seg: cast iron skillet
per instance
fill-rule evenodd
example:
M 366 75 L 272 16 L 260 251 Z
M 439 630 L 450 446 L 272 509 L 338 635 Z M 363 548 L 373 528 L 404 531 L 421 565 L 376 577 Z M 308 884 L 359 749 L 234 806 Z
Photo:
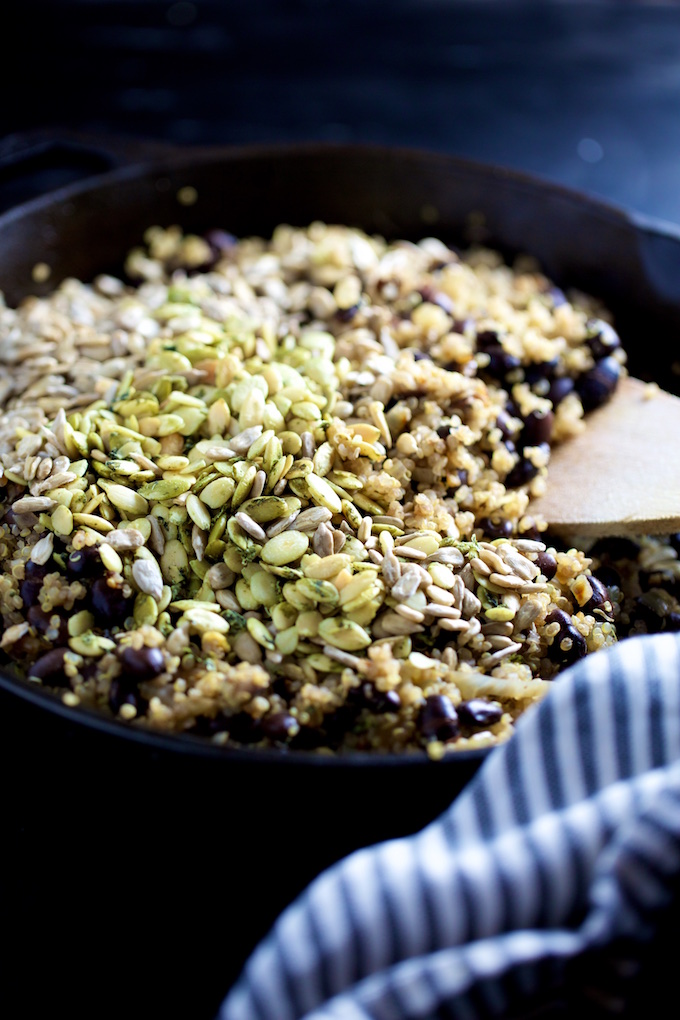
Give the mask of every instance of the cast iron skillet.
M 223 750 L 193 738 L 138 730 L 92 712 L 69 709 L 47 693 L 0 673 L 5 838 L 10 866 L 2 903 L 15 935 L 0 994 L 20 993 L 26 1016 L 34 1016 L 44 1003 L 68 1005 L 71 1016 L 150 1016 L 210 1019 L 251 949 L 286 904 L 325 866 L 362 845 L 416 831 L 444 809 L 479 767 L 488 752 L 467 752 L 434 765 L 423 757 L 349 756 L 334 758 L 304 754 Z M 9 304 L 48 289 L 68 275 L 88 280 L 99 272 L 119 270 L 125 255 L 150 225 L 179 223 L 190 232 L 222 227 L 237 235 L 268 233 L 281 221 L 302 225 L 316 219 L 353 225 L 391 237 L 418 239 L 431 233 L 457 245 L 474 239 L 500 248 L 506 256 L 530 251 L 556 283 L 579 287 L 602 298 L 613 311 L 634 373 L 674 389 L 675 338 L 680 334 L 680 231 L 525 175 L 438 154 L 374 147 L 316 145 L 179 150 L 127 141 L 93 143 L 72 137 L 65 145 L 33 138 L 30 146 L 10 147 L 11 172 L 20 172 L 25 153 L 44 162 L 59 151 L 79 154 L 90 168 L 116 167 L 17 207 L 0 217 L 0 286 Z M 39 261 L 52 267 L 48 284 L 36 286 L 30 272 Z M 197 190 L 194 205 L 181 205 L 177 194 L 189 185 Z M 34 946 L 30 971 L 22 946 Z

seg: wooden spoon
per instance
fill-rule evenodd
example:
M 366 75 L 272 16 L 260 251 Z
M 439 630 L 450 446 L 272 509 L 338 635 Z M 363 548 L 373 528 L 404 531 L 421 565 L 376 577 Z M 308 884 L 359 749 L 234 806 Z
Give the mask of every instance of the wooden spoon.
M 545 494 L 531 502 L 529 512 L 544 518 L 555 532 L 595 537 L 649 534 L 669 534 L 680 530 L 680 399 L 634 378 L 623 377 L 608 403 L 587 415 L 585 432 L 554 447 L 551 455 Z

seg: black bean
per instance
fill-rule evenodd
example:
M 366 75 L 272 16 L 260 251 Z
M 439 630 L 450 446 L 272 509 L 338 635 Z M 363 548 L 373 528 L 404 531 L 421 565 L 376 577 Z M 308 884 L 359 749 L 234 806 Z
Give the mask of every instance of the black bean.
M 46 613 L 38 603 L 30 607 L 26 615 L 27 621 L 34 629 L 39 636 L 44 637 L 49 630 L 53 629 L 52 621 L 56 616 L 58 635 L 56 639 L 61 645 L 67 643 L 69 636 L 67 622 L 64 616 L 56 610 Z
M 645 595 L 636 598 L 634 607 L 631 613 L 631 626 L 639 622 L 643 623 L 648 633 L 658 633 L 664 628 L 664 616 L 656 611 L 655 607 L 645 600 Z
M 517 434 L 517 426 L 514 422 L 514 417 L 507 409 L 500 411 L 496 419 L 495 426 L 500 430 L 504 440 L 512 440 Z
M 518 532 L 518 537 L 524 539 L 531 541 L 543 541 L 543 535 L 535 524 L 531 524 L 531 525 L 523 527 L 523 529 Z
M 336 317 L 338 321 L 345 323 L 351 322 L 361 307 L 359 303 L 346 308 L 340 309 L 336 312 Z
M 538 474 L 539 469 L 531 462 L 523 456 L 516 465 L 511 470 L 504 481 L 507 488 L 515 488 L 528 483 Z
M 543 413 L 536 411 L 529 413 L 524 420 L 524 425 L 520 435 L 520 439 L 522 446 L 535 446 L 545 443 L 549 443 L 552 436 L 554 421 L 554 414 L 549 410 Z
M 622 578 L 618 571 L 611 566 L 603 565 L 596 568 L 593 572 L 594 576 L 608 588 L 613 587 L 611 586 L 621 587 Z
M 140 683 L 154 678 L 165 670 L 165 661 L 162 651 L 158 648 L 143 647 L 139 649 L 135 649 L 130 646 L 125 646 L 120 654 L 120 659 L 130 679 L 136 683 Z
M 555 557 L 546 550 L 538 553 L 536 557 L 535 562 L 538 567 L 547 580 L 551 580 L 556 575 L 558 563 Z
M 664 575 L 663 571 L 646 571 L 640 570 L 638 576 L 640 587 L 643 592 L 646 592 L 653 588 L 661 588 L 666 594 L 676 598 L 680 598 L 680 579 L 670 580 Z
M 65 654 L 70 650 L 65 647 L 58 647 L 52 649 L 38 659 L 28 668 L 27 676 L 40 679 L 50 686 L 67 686 L 69 681 L 64 671 Z
M 499 515 L 492 515 L 494 516 L 478 518 L 476 526 L 482 529 L 485 537 L 491 540 L 502 538 L 509 538 L 513 532 L 513 526 L 511 521 Z
M 372 712 L 376 714 L 383 714 L 393 712 L 397 712 L 401 706 L 401 699 L 398 693 L 394 690 L 384 691 L 380 691 L 372 683 L 364 683 L 360 689 L 360 694 L 363 704 Z
M 66 570 L 68 577 L 76 579 L 94 577 L 102 574 L 104 570 L 98 551 L 95 547 L 85 547 L 82 549 L 71 552 L 66 561 Z
M 564 293 L 560 288 L 553 286 L 548 289 L 546 293 L 551 298 L 554 309 L 567 303 L 567 299 Z
M 451 331 L 464 335 L 473 323 L 471 318 L 460 319 L 454 318 Z
M 476 345 L 478 350 L 486 350 L 490 348 L 495 348 L 499 346 L 499 336 L 497 332 L 492 330 L 483 330 L 476 334 Z
M 204 238 L 211 248 L 216 256 L 220 256 L 233 249 L 237 243 L 237 238 L 233 235 L 223 230 L 217 229 L 212 229 L 205 234 Z
M 131 684 L 128 677 L 122 676 L 114 678 L 111 682 L 108 701 L 110 709 L 116 714 L 120 711 L 120 708 L 125 704 L 133 706 L 136 710 L 138 716 L 144 715 L 148 706 L 148 701 L 139 692 L 134 682 Z
M 484 348 L 489 357 L 489 363 L 481 370 L 495 380 L 504 380 L 519 368 L 521 364 L 520 360 L 515 356 L 504 350 L 502 346 Z
M 39 600 L 39 596 L 43 583 L 44 577 L 50 572 L 48 566 L 33 563 L 32 561 L 28 561 L 25 565 L 24 572 L 24 579 L 20 582 L 19 589 L 20 593 L 25 609 L 38 604 Z
M 496 703 L 490 702 L 480 698 L 475 698 L 460 703 L 457 708 L 458 715 L 461 723 L 468 726 L 483 727 L 494 725 L 501 720 L 503 713 L 501 706 Z
M 437 428 L 437 433 L 440 438 L 446 438 L 450 435 L 451 425 L 442 425 Z
M 422 735 L 427 739 L 447 740 L 457 735 L 459 731 L 458 717 L 456 709 L 450 699 L 444 695 L 432 695 L 426 698 L 425 703 L 420 713 L 419 724 Z
M 271 712 L 263 718 L 261 725 L 262 733 L 265 737 L 278 742 L 285 742 L 291 737 L 296 735 L 299 730 L 299 724 L 294 716 L 285 711 L 279 711 L 275 712 Z
M 131 614 L 134 600 L 130 598 L 126 598 L 120 588 L 112 587 L 108 584 L 105 578 L 98 578 L 93 583 L 90 590 L 91 605 L 96 618 L 104 628 L 108 628 L 123 624 L 126 618 Z
M 228 721 L 226 717 L 220 713 L 213 718 L 205 716 L 201 716 L 195 719 L 194 725 L 188 732 L 192 735 L 204 737 L 210 737 L 217 733 L 226 731 L 228 727 Z
M 562 376 L 555 378 L 551 383 L 547 395 L 548 399 L 552 402 L 553 407 L 556 408 L 574 389 L 574 380 L 568 376 Z
M 302 726 L 299 731 L 290 741 L 290 747 L 295 750 L 315 750 L 328 744 L 328 739 L 326 735 L 322 730 L 313 728 L 308 726 Z
M 621 346 L 620 339 L 617 333 L 611 325 L 600 319 L 590 320 L 586 325 L 587 333 L 587 338 L 586 342 L 594 358 L 598 361 L 613 353 L 613 351 Z
M 435 289 L 430 286 L 426 285 L 419 292 L 424 301 L 437 305 L 450 315 L 453 311 L 454 305 L 450 297 L 445 293 Z
M 556 609 L 546 616 L 546 624 L 556 623 L 560 624 L 560 629 L 548 649 L 548 654 L 550 658 L 564 665 L 569 665 L 586 655 L 587 649 L 586 639 L 574 625 L 570 616 L 562 610 Z M 563 642 L 568 642 L 567 647 L 562 647 Z
M 670 612 L 665 618 L 665 625 L 664 630 L 669 631 L 676 632 L 680 631 L 680 613 L 676 612 Z
M 227 719 L 227 728 L 231 738 L 240 743 L 247 744 L 256 742 L 262 739 L 262 729 L 260 720 L 254 718 L 245 712 L 241 712 Z
M 621 560 L 635 560 L 639 554 L 640 548 L 639 544 L 632 539 L 624 537 L 610 537 L 598 540 L 590 551 L 589 555 L 596 559 L 604 559 L 616 561 Z
M 524 373 L 526 382 L 531 386 L 552 379 L 553 375 L 559 364 L 559 358 L 556 357 L 548 361 L 540 362 L 533 362 L 525 367 Z
M 594 610 L 605 610 L 606 603 L 609 601 L 609 594 L 606 586 L 599 578 L 593 575 L 588 578 L 593 594 L 586 604 L 581 607 L 582 611 L 588 614 L 592 614 Z
M 431 356 L 426 352 L 418 350 L 414 350 L 413 356 L 415 361 L 427 360 L 432 361 Z
M 606 357 L 596 363 L 593 368 L 583 374 L 577 379 L 576 387 L 585 411 L 590 411 L 604 404 L 612 395 L 618 383 L 621 371 L 619 362 L 614 357 Z
M 669 543 L 676 553 L 680 554 L 680 533 L 675 533 L 669 537 Z

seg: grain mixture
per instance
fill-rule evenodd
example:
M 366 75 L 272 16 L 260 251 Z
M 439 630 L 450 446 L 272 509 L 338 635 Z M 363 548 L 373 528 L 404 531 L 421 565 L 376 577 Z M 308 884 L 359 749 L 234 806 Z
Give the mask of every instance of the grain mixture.
M 352 229 L 315 223 L 304 230 L 281 225 L 269 240 L 153 228 L 127 260 L 124 280 L 100 275 L 91 285 L 69 278 L 48 297 L 0 309 L 0 460 L 1 653 L 21 675 L 58 693 L 68 705 L 94 706 L 134 725 L 194 734 L 222 743 L 338 751 L 421 751 L 436 759 L 449 751 L 491 745 L 510 737 L 516 717 L 544 694 L 561 668 L 615 641 L 619 633 L 676 626 L 677 550 L 669 540 L 602 543 L 591 551 L 558 545 L 531 514 L 530 498 L 544 487 L 551 446 L 584 427 L 583 413 L 609 397 L 626 362 L 605 310 L 581 294 L 568 299 L 528 261 L 509 267 L 491 250 L 453 251 L 437 239 L 391 243 Z

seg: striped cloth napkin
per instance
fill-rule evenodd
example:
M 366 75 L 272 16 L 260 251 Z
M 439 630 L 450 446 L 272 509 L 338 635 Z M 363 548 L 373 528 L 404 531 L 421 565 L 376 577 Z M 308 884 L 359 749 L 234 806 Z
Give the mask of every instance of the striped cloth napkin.
M 495 751 L 450 808 L 418 834 L 359 850 L 324 872 L 288 907 L 253 954 L 221 1008 L 218 1020 L 396 1020 L 448 1017 L 464 1020 L 504 1015 L 545 988 L 558 987 L 570 962 L 627 939 L 639 944 L 652 937 L 662 908 L 671 901 L 674 880 L 680 875 L 680 636 L 665 634 L 628 639 L 571 667 L 553 686 L 547 698 L 524 715 L 512 740 Z

